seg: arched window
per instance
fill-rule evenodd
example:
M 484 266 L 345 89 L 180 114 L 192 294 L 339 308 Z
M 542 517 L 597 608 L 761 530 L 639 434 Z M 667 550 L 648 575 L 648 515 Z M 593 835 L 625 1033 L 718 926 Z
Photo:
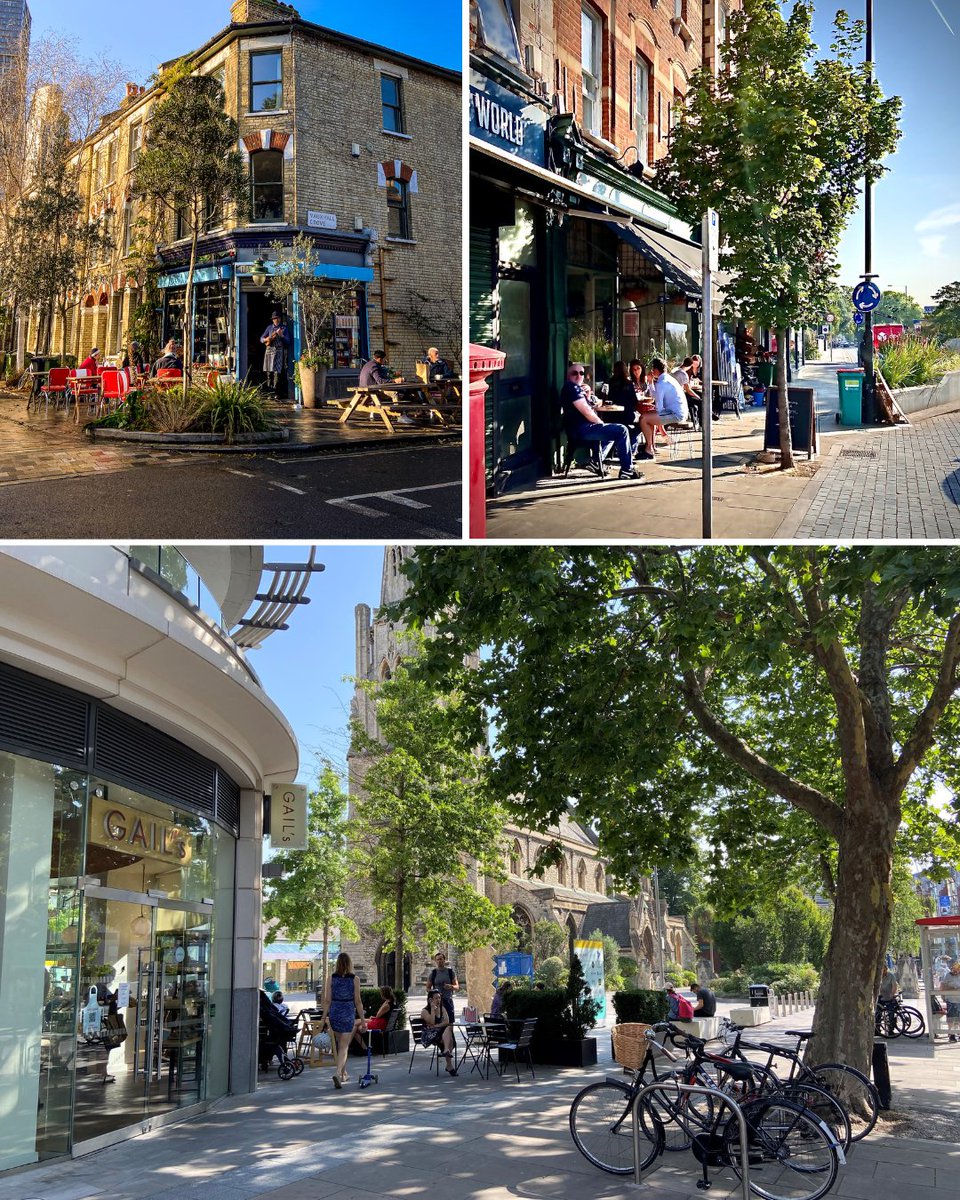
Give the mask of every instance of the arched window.
M 598 864 L 595 871 L 594 882 L 595 880 L 595 891 L 599 894 L 603 895 L 605 892 L 605 875 L 602 866 Z
M 572 914 L 568 914 L 566 921 L 567 932 L 571 943 L 576 939 L 578 933 L 576 920 Z
M 578 863 L 577 868 L 577 888 L 580 890 L 586 890 L 587 870 L 584 862 L 581 858 Z
M 514 875 L 520 875 L 523 868 L 523 862 L 522 849 L 519 840 L 515 839 L 510 851 L 510 873 Z
M 528 912 L 519 905 L 515 905 L 512 910 L 512 918 L 517 929 L 516 950 L 525 953 L 530 953 L 532 949 L 532 921 Z
M 566 886 L 567 877 L 566 862 L 562 858 L 557 865 L 557 875 L 558 883 L 562 886 Z
M 278 150 L 261 150 L 250 154 L 251 201 L 252 220 L 256 222 L 273 222 L 282 221 L 284 217 L 283 198 L 283 152 Z

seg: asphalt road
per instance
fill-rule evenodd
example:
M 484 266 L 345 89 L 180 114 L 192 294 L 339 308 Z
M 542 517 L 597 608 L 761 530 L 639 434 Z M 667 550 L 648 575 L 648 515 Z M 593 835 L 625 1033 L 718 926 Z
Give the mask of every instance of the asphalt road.
M 0 486 L 0 537 L 60 539 L 344 539 L 359 540 L 448 539 L 461 537 L 461 447 L 457 444 L 354 453 L 265 456 L 245 455 L 189 457 L 123 470 Z

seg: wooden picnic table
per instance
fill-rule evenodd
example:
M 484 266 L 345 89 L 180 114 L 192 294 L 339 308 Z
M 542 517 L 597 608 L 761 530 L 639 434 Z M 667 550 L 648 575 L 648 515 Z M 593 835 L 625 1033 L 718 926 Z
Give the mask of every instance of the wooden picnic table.
M 421 381 L 410 381 L 348 389 L 349 401 L 341 413 L 338 423 L 346 425 L 357 412 L 378 415 L 390 433 L 394 432 L 393 422 L 401 416 L 427 415 L 441 424 L 456 424 L 463 418 L 458 394 L 457 403 L 451 403 L 444 399 L 437 388 Z

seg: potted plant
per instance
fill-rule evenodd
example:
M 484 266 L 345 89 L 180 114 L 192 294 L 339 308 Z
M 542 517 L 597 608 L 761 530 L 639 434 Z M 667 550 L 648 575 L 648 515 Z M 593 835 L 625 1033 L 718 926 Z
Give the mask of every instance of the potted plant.
M 311 237 L 304 233 L 298 233 L 289 245 L 278 241 L 270 245 L 275 265 L 270 276 L 268 293 L 291 313 L 296 299 L 302 346 L 296 369 L 295 380 L 300 388 L 304 407 L 311 408 L 323 404 L 327 371 L 333 364 L 332 348 L 333 326 L 336 317 L 353 311 L 359 280 L 349 280 L 333 285 L 325 284 L 319 271 L 322 260 Z
M 597 1018 L 597 1006 L 584 979 L 581 962 L 576 955 L 572 955 L 566 988 L 537 990 L 526 987 L 514 987 L 504 998 L 504 1011 L 511 1021 L 534 1017 L 538 1019 L 531 1044 L 531 1056 L 537 1064 L 565 1067 L 583 1067 L 595 1065 L 597 1061 L 597 1038 L 586 1036 Z

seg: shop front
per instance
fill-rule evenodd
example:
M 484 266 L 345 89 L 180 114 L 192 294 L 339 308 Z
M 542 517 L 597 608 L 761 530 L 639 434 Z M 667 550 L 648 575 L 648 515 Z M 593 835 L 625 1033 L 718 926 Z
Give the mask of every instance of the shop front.
M 3 721 L 0 739 L 0 1090 L 4 1096 L 0 1126 L 0 1170 L 49 1157 L 83 1152 L 227 1093 L 230 1059 L 236 841 L 240 790 L 219 768 L 179 742 L 94 700 L 12 668 L 0 666 L 0 708 L 21 713 L 18 722 Z

